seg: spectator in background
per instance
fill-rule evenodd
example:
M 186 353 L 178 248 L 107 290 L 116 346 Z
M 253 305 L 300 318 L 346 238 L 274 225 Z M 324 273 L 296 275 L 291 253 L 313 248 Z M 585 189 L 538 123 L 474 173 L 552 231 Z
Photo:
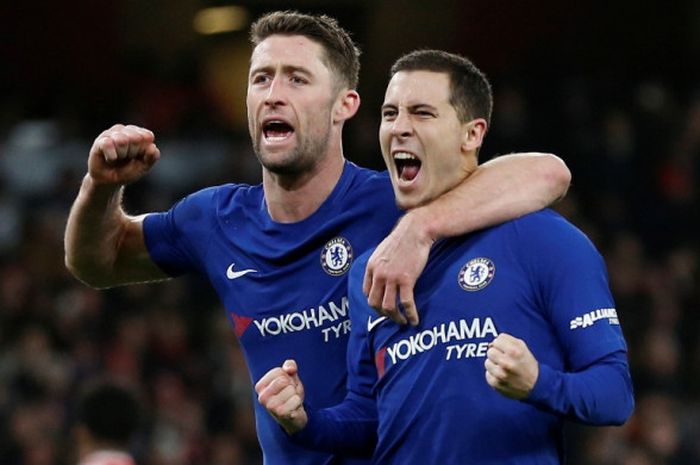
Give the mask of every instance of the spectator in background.
M 129 452 L 131 440 L 139 426 L 140 418 L 140 406 L 135 394 L 130 390 L 118 384 L 104 381 L 88 387 L 80 401 L 78 417 L 74 432 L 79 460 L 79 465 L 134 465 L 135 461 Z

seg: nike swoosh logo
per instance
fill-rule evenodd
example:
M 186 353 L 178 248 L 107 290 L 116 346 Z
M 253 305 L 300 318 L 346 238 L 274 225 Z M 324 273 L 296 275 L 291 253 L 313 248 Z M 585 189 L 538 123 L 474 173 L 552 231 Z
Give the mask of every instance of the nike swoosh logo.
M 241 277 L 247 274 L 252 273 L 257 273 L 258 271 L 254 269 L 247 269 L 238 271 L 234 271 L 234 268 L 235 264 L 231 263 L 227 269 L 226 271 L 226 275 L 229 280 L 233 280 Z
M 372 331 L 376 326 L 388 318 L 385 315 L 374 320 L 373 321 L 371 317 L 368 318 L 367 329 L 368 333 Z

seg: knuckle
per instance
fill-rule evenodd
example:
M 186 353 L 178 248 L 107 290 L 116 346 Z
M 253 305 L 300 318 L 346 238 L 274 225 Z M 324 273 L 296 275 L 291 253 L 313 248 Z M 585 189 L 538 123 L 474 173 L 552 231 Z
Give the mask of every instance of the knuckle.
M 512 360 L 508 359 L 504 360 L 499 364 L 503 370 L 505 374 L 510 373 L 514 371 L 515 365 Z

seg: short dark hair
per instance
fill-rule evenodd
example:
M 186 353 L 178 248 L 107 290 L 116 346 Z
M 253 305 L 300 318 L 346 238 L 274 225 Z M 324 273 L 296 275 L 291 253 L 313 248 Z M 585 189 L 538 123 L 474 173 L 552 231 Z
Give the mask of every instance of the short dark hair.
M 468 59 L 460 55 L 439 50 L 424 49 L 408 53 L 399 58 L 391 67 L 390 76 L 402 71 L 428 71 L 446 73 L 450 80 L 450 103 L 456 110 L 459 120 L 463 123 L 475 118 L 483 118 L 490 124 L 493 102 L 491 86 L 484 73 L 480 70 Z
M 287 10 L 273 12 L 263 15 L 252 24 L 250 34 L 251 43 L 256 46 L 271 35 L 301 35 L 321 45 L 324 51 L 324 62 L 329 68 L 340 76 L 342 84 L 346 85 L 348 89 L 354 89 L 358 86 L 360 65 L 359 61 L 360 51 L 351 38 L 349 33 L 341 27 L 335 19 L 325 15 L 313 15 L 303 14 L 296 11 Z
M 140 406 L 135 393 L 126 387 L 109 381 L 98 381 L 85 388 L 79 400 L 77 423 L 84 425 L 96 440 L 112 443 L 119 445 L 126 446 L 137 429 L 140 423 Z

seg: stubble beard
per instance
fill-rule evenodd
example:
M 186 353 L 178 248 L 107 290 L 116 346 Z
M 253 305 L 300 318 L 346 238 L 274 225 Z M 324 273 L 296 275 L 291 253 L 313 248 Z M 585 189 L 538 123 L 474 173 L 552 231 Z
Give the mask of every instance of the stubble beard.
M 269 156 L 261 150 L 259 139 L 255 140 L 253 146 L 256 156 L 263 167 L 268 171 L 279 176 L 292 177 L 296 177 L 311 172 L 324 156 L 328 147 L 330 136 L 330 124 L 325 129 L 324 133 L 316 137 L 298 137 L 298 144 L 288 152 L 281 156 Z

